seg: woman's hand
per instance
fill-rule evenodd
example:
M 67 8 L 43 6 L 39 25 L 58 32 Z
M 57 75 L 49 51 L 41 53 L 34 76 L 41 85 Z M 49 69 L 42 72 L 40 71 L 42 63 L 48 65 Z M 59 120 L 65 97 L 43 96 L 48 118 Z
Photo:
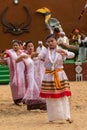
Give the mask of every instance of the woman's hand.
M 27 59 L 28 57 L 28 55 L 22 55 L 16 59 L 16 63 L 20 62 L 24 59 Z
M 37 57 L 38 55 L 38 53 L 37 52 L 33 52 L 31 55 L 31 58 Z
M 57 50 L 56 52 L 61 54 L 63 56 L 67 56 L 67 55 L 66 51 L 65 51 L 61 49 Z
M 23 59 L 24 57 L 24 59 L 28 58 L 28 55 L 22 55 L 21 58 Z

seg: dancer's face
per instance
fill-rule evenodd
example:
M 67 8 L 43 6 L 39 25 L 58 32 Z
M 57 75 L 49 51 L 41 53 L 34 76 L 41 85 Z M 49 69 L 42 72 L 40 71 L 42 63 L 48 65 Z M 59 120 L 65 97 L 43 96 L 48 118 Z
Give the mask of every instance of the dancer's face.
M 57 40 L 55 38 L 51 37 L 47 39 L 48 46 L 51 50 L 52 49 L 56 48 L 57 44 Z
M 28 43 L 27 46 L 27 50 L 30 54 L 30 52 L 34 52 L 34 47 L 33 43 Z
M 13 46 L 14 51 L 18 51 L 20 49 L 20 45 L 16 42 L 15 43 L 14 41 Z

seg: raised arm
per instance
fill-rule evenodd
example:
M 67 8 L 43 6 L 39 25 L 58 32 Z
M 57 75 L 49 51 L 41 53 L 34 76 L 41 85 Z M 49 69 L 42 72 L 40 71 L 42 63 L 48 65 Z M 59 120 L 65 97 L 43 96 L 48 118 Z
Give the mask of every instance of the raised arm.
M 61 54 L 63 57 L 70 58 L 74 58 L 75 54 L 74 53 L 64 49 L 58 49 L 57 52 Z
M 22 61 L 23 59 L 28 58 L 28 55 L 24 54 L 26 55 L 22 54 L 24 55 L 20 55 L 16 60 L 16 63 L 18 63 Z

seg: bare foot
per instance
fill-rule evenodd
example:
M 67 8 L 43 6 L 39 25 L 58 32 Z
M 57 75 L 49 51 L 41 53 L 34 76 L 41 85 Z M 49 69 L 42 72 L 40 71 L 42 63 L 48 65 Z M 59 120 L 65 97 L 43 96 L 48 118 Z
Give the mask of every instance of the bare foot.
M 69 123 L 73 123 L 73 121 L 74 120 L 70 119 L 65 120 L 69 122 Z
M 49 123 L 53 123 L 53 121 L 49 121 Z

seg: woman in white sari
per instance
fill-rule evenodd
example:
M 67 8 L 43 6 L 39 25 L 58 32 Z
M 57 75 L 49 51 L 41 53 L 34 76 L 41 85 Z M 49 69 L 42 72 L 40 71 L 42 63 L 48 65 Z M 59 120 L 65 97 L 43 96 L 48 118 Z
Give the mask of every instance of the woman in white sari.
M 16 64 L 16 60 L 18 56 L 22 53 L 20 49 L 19 42 L 18 40 L 13 40 L 12 43 L 13 48 L 5 51 L 4 56 L 5 58 L 0 62 L 3 62 L 7 64 L 10 72 L 10 84 L 12 95 L 13 100 L 16 105 L 20 105 L 19 104 L 22 100 L 24 96 L 26 90 L 25 86 L 25 82 L 24 71 L 25 67 L 23 63 L 21 62 L 18 64 Z
M 26 86 L 27 90 L 23 99 L 23 103 L 24 101 L 27 105 L 27 109 L 29 110 L 38 109 L 46 109 L 46 104 L 44 100 L 45 99 L 40 98 L 39 96 L 40 90 L 40 86 L 39 88 L 38 84 L 35 79 L 35 66 L 34 62 L 31 57 L 36 55 L 37 57 L 37 53 L 34 53 L 34 46 L 32 42 L 33 41 L 27 41 L 26 44 L 27 53 L 25 55 L 25 53 L 20 56 L 19 57 L 16 61 L 17 62 L 23 61 L 25 65 L 25 74 Z
M 70 86 L 68 80 L 68 79 L 63 69 L 63 62 L 66 57 L 71 58 L 75 57 L 74 56 L 74 53 L 62 49 L 57 46 L 57 40 L 55 36 L 56 35 L 50 34 L 47 38 L 48 47 L 47 51 L 46 51 L 39 55 L 40 58 L 44 58 L 45 62 L 45 67 L 46 69 L 45 74 L 43 78 L 42 83 L 40 94 L 40 95 L 42 98 L 46 98 L 47 109 L 48 115 L 48 119 L 49 121 L 62 120 L 60 119 L 64 120 L 64 119 L 70 122 L 69 123 L 73 122 L 72 121 L 70 118 L 70 110 L 69 105 L 68 96 L 71 96 Z

